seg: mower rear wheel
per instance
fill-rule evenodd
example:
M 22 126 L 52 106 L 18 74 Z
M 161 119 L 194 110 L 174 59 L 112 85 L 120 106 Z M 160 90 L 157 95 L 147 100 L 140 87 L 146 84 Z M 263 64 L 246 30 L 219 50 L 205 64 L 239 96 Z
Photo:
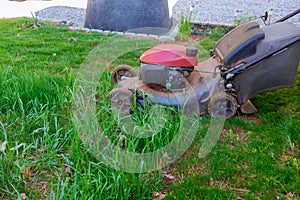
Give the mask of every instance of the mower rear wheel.
M 119 82 L 123 79 L 135 77 L 136 75 L 135 71 L 134 70 L 131 66 L 127 65 L 119 65 L 112 73 L 111 80 L 113 84 L 117 84 Z
M 134 97 L 133 92 L 132 92 L 125 88 L 115 88 L 108 94 L 107 99 L 110 103 L 111 108 L 119 110 L 121 114 L 130 115 L 132 112 L 131 106 L 133 105 Z
M 227 119 L 232 117 L 236 114 L 237 110 L 237 103 L 236 99 L 232 95 L 225 92 L 220 92 L 213 94 L 208 101 L 207 106 L 207 111 L 210 116 L 214 118 L 225 118 Z

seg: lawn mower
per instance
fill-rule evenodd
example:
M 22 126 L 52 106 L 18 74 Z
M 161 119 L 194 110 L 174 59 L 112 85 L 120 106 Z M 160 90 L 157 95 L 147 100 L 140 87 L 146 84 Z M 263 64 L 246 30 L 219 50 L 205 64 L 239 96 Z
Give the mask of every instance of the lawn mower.
M 244 113 L 249 114 L 257 111 L 249 99 L 256 94 L 287 87 L 293 87 L 295 83 L 300 57 L 300 27 L 286 20 L 300 12 L 300 8 L 294 12 L 275 22 L 267 26 L 260 27 L 258 23 L 253 21 L 244 23 L 233 29 L 220 39 L 210 53 L 210 58 L 205 61 L 198 63 L 198 49 L 175 44 L 162 44 L 145 51 L 141 56 L 138 77 L 131 66 L 125 65 L 121 65 L 113 71 L 111 79 L 114 84 L 119 85 L 108 94 L 109 103 L 112 108 L 119 108 L 122 113 L 131 114 L 133 104 L 137 105 L 144 106 L 146 102 L 179 108 L 186 104 L 186 100 L 195 95 L 199 108 L 198 114 L 208 113 L 212 117 L 221 118 L 229 118 L 234 116 L 239 108 Z

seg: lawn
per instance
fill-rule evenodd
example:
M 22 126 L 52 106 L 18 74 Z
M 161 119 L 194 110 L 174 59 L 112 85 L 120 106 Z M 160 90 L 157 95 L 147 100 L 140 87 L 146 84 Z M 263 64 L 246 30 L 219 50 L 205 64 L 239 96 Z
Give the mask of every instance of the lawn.
M 110 82 L 110 70 L 120 64 L 129 64 L 136 68 L 139 64 L 138 58 L 144 50 L 154 45 L 153 41 L 132 40 L 111 36 L 106 36 L 96 33 L 89 33 L 60 28 L 47 24 L 35 30 L 31 19 L 0 20 L 0 110 L 0 199 L 154 199 L 161 199 L 164 195 L 166 199 L 300 199 L 300 72 L 299 70 L 295 88 L 284 89 L 255 96 L 252 101 L 260 111 L 256 114 L 247 116 L 239 113 L 236 117 L 226 120 L 223 131 L 213 151 L 204 158 L 199 158 L 198 154 L 210 120 L 206 115 L 199 117 L 200 127 L 189 149 L 177 160 L 170 165 L 152 172 L 142 173 L 129 173 L 106 166 L 91 153 L 80 138 L 73 117 L 75 81 L 80 71 L 88 61 L 93 52 L 97 54 L 99 46 L 108 49 L 113 43 L 129 46 L 128 50 L 112 63 L 94 63 L 94 65 L 102 64 L 106 67 L 97 79 L 97 118 L 106 135 L 116 144 L 125 147 L 129 151 L 150 152 L 166 145 L 175 137 L 182 116 L 170 114 L 166 116 L 167 125 L 155 137 L 138 139 L 126 135 L 117 125 L 111 111 L 106 105 L 106 95 L 114 87 Z M 222 35 L 219 30 L 205 37 L 198 45 L 200 49 L 209 50 Z M 151 116 L 145 111 L 137 108 L 133 116 L 136 123 L 143 124 L 149 123 Z

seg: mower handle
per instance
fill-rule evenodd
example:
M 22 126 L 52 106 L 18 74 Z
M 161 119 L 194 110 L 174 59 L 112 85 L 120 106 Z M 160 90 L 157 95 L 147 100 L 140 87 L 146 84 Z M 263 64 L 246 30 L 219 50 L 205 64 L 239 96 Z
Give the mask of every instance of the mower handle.
M 300 14 L 300 8 L 295 11 L 280 19 L 274 22 L 275 23 L 282 22 L 298 14 L 299 12 Z

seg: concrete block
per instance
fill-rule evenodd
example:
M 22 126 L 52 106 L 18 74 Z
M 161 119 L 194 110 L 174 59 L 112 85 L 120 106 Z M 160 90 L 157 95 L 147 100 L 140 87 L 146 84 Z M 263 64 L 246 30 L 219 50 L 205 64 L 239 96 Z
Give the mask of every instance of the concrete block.
M 159 36 L 157 35 L 148 35 L 148 39 L 153 40 L 158 40 Z

